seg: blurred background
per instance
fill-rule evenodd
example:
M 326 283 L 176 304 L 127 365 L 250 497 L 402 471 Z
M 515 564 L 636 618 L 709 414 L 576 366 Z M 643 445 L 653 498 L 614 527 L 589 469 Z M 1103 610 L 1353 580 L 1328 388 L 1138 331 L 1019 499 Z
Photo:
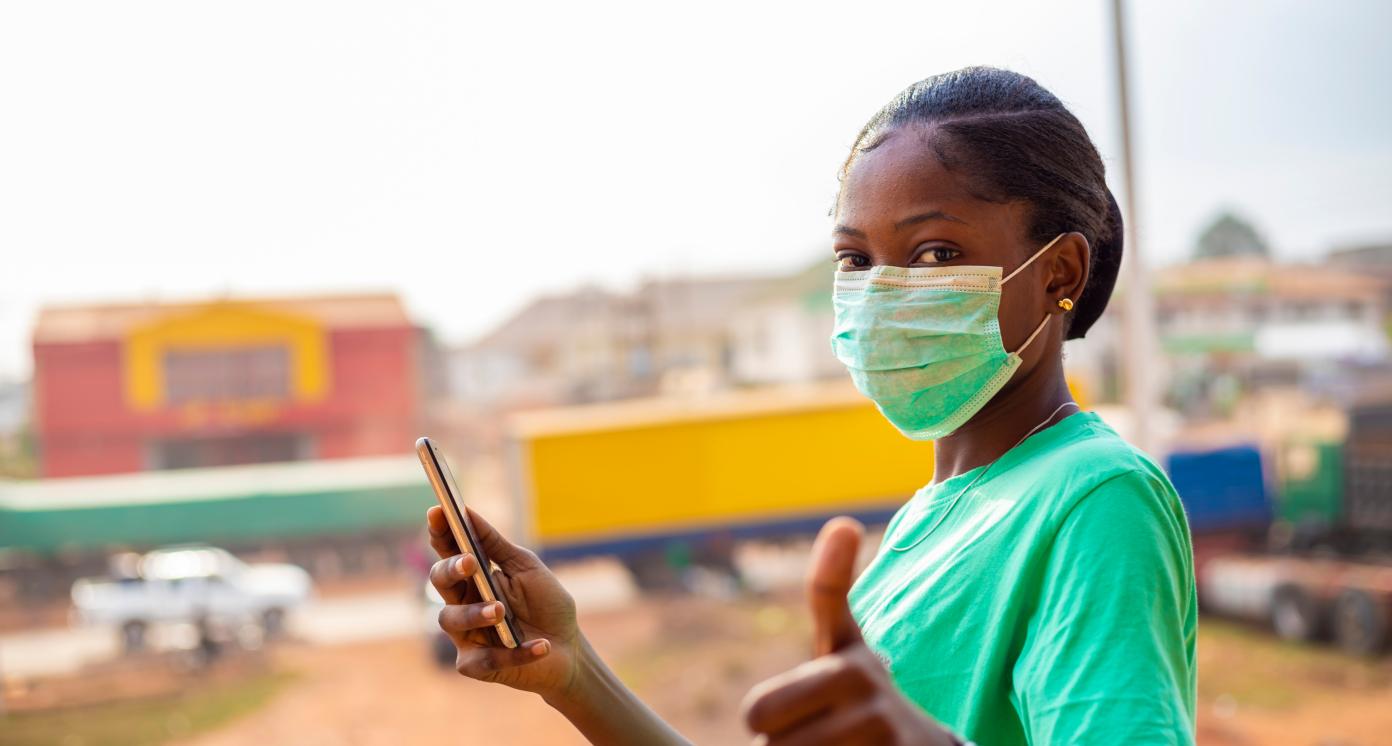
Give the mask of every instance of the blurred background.
M 831 263 L 828 219 L 838 168 L 863 121 L 909 82 L 974 63 L 1031 74 L 1065 101 L 1095 137 L 1133 230 L 1121 289 L 1088 340 L 1069 343 L 1067 369 L 1076 397 L 1166 464 L 1190 514 L 1201 597 L 1199 737 L 1204 744 L 1392 744 L 1392 363 L 1387 340 L 1392 303 L 1392 5 L 1379 1 L 1076 2 L 583 4 L 47 2 L 0 5 L 0 744 L 392 744 L 486 732 L 494 743 L 576 743 L 580 739 L 536 698 L 460 679 L 435 621 L 421 517 L 433 499 L 411 447 L 421 433 L 441 443 L 471 505 L 547 558 L 577 598 L 587 634 L 625 680 L 698 743 L 740 743 L 737 703 L 751 685 L 806 658 L 809 632 L 799 588 L 811 535 L 828 515 L 851 514 L 879 525 L 932 473 L 932 445 L 904 440 L 851 388 L 829 350 Z

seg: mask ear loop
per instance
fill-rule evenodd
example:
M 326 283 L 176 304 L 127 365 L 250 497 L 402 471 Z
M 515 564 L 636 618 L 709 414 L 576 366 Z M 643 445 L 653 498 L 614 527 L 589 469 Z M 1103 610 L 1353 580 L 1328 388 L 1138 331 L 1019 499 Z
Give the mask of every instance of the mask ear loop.
M 1035 254 L 999 282 L 1003 285 L 1023 270 L 1039 257 L 1055 245 L 1065 234 L 1061 233 L 1036 252 Z
M 1035 330 L 1031 333 L 1027 339 L 1013 354 L 1020 356 L 1023 352 L 1035 339 L 1045 327 L 1052 316 L 1047 314 L 1037 326 Z
M 1065 234 L 1061 233 L 1039 250 L 1025 262 L 1000 281 L 1002 286 L 1056 244 Z M 1031 344 L 1044 328 L 1051 317 L 1046 314 L 1044 318 L 1026 340 L 1013 354 L 1019 356 Z

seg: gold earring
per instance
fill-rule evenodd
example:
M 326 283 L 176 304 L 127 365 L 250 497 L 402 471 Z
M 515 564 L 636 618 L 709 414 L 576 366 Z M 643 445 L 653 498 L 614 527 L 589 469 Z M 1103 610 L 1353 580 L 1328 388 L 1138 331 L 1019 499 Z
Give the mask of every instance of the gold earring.
M 1057 305 L 1066 312 L 1073 310 L 1074 305 L 1073 301 L 1066 297 L 1061 299 L 1057 303 Z

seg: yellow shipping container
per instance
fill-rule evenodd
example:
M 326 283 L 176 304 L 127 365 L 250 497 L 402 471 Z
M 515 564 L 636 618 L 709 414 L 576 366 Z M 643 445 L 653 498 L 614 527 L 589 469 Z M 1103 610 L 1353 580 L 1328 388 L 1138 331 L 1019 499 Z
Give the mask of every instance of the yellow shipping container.
M 511 422 L 512 467 L 521 538 L 549 559 L 627 552 L 705 536 L 766 537 L 814 531 L 828 516 L 850 514 L 872 523 L 882 522 L 933 475 L 932 443 L 907 440 L 847 383 L 836 383 L 727 392 L 697 397 L 645 400 L 583 406 L 519 415 Z

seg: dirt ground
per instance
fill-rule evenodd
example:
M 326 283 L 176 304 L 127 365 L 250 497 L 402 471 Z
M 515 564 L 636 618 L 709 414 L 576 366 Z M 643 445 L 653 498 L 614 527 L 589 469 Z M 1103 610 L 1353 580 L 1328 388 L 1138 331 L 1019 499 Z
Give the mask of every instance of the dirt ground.
M 1333 746 L 1385 746 L 1392 743 L 1392 658 L 1370 661 L 1352 658 L 1326 647 L 1289 645 L 1273 639 L 1266 631 L 1205 618 L 1201 623 L 1198 652 L 1199 684 L 1199 743 L 1214 746 L 1244 746 L 1250 744 Z
M 188 743 L 195 746 L 296 743 L 308 746 L 370 746 L 409 743 L 457 743 L 466 737 L 497 744 L 585 744 L 566 722 L 533 695 L 469 681 L 430 660 L 424 636 L 328 648 L 289 648 L 283 652 L 283 665 L 299 674 L 297 684 L 260 712 Z M 748 740 L 736 716 L 741 696 L 756 682 L 798 662 L 805 653 L 806 625 L 793 612 L 794 598 L 728 603 L 689 598 L 646 600 L 633 609 L 585 616 L 582 620 L 587 636 L 620 676 L 681 731 L 701 744 L 741 743 Z
M 424 639 L 408 638 L 338 647 L 285 649 L 281 663 L 298 674 L 295 684 L 264 709 L 187 743 L 191 746 L 294 743 L 315 746 L 479 742 L 506 744 L 583 744 L 566 722 L 533 696 L 466 680 L 430 661 Z M 630 609 L 589 615 L 582 620 L 588 636 L 628 683 L 684 733 L 700 744 L 748 743 L 737 717 L 739 700 L 752 684 L 803 659 L 808 631 L 800 600 L 791 594 L 769 599 L 728 602 L 696 598 L 646 599 Z M 1285 646 L 1257 631 L 1208 621 L 1200 638 L 1200 743 L 1221 746 L 1284 744 L 1320 746 L 1392 746 L 1392 660 L 1362 664 L 1325 649 Z

